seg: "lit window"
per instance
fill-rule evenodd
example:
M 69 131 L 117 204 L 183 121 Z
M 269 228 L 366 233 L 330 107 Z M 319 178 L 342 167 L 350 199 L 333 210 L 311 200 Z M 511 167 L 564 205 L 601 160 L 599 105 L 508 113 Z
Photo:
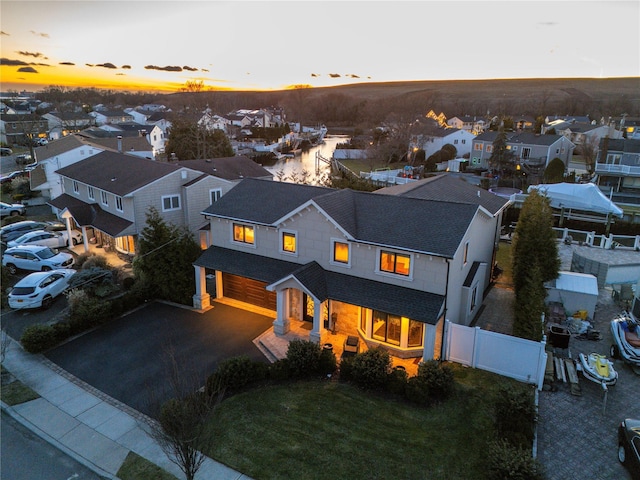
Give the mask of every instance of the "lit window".
M 338 263 L 349 264 L 349 244 L 335 241 L 333 247 L 333 261 Z
M 79 192 L 79 186 L 78 182 L 74 180 L 73 183 L 73 192 L 76 194 L 80 193 Z
M 250 244 L 254 244 L 254 227 L 245 225 L 235 224 L 233 226 L 233 237 L 234 241 L 242 243 Z
M 407 347 L 417 347 L 422 346 L 423 342 L 424 328 L 424 323 L 413 320 L 409 320 L 409 326 Z
M 116 203 L 116 210 L 121 211 L 123 211 L 123 206 L 122 197 L 118 196 L 115 197 Z
M 105 191 L 101 191 L 101 203 L 106 206 L 108 206 L 109 205 L 107 193 Z
M 289 232 L 282 232 L 282 251 L 290 253 L 296 253 L 296 234 Z
M 491 145 L 486 145 L 486 152 L 491 153 L 493 150 L 493 146 Z
M 167 211 L 180 210 L 180 195 L 172 195 L 170 196 L 162 196 L 162 210 Z
M 401 317 L 374 310 L 373 313 L 373 326 L 372 337 L 376 340 L 394 345 L 400 345 L 401 329 Z
M 411 259 L 410 256 L 386 251 L 382 251 L 380 255 L 380 271 L 391 273 L 408 276 L 410 273 L 410 263 Z
M 88 186 L 88 195 L 89 199 L 94 200 L 95 200 L 94 188 L 90 186 Z
M 483 149 L 483 144 L 481 143 L 476 143 L 474 146 L 474 150 L 478 151 L 482 151 Z

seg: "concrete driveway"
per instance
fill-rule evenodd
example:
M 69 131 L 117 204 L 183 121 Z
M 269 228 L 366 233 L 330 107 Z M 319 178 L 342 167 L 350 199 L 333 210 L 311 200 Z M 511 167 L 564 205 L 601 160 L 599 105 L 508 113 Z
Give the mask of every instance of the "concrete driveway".
M 174 396 L 168 362 L 171 350 L 182 372 L 181 377 L 194 385 L 188 387 L 196 388 L 204 384 L 205 379 L 214 371 L 220 361 L 236 356 L 245 355 L 257 361 L 269 362 L 251 341 L 272 326 L 272 318 L 216 303 L 214 308 L 204 313 L 199 313 L 189 309 L 158 302 L 154 302 L 121 318 L 70 341 L 46 353 L 46 357 L 73 375 L 121 402 L 147 415 L 155 416 L 155 408 L 164 401 Z

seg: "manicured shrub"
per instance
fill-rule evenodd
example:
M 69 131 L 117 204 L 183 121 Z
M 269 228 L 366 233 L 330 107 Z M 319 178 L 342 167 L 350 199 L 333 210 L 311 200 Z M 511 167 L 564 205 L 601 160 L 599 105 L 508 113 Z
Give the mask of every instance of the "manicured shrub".
M 443 400 L 450 396 L 453 391 L 455 385 L 453 372 L 448 365 L 442 364 L 435 360 L 429 360 L 419 365 L 417 376 L 424 381 L 429 393 L 429 395 L 434 402 L 438 402 Z
M 494 441 L 489 444 L 485 454 L 487 479 L 490 480 L 544 480 L 544 475 L 543 470 L 540 464 L 532 457 L 531 450 L 516 447 L 511 445 L 508 441 L 504 440 Z
M 289 365 L 289 360 L 286 358 L 275 361 L 268 368 L 269 378 L 274 381 L 282 381 L 287 380 L 291 378 L 291 373 Z
M 79 255 L 76 259 L 75 264 L 76 268 L 81 269 L 99 268 L 105 270 L 109 268 L 108 262 L 105 256 L 98 254 L 94 252 L 84 252 Z
M 405 369 L 394 368 L 389 374 L 387 379 L 386 388 L 389 392 L 398 395 L 404 395 L 408 379 L 408 375 Z
M 24 331 L 20 341 L 26 351 L 30 353 L 41 353 L 58 344 L 58 337 L 54 327 L 47 325 L 37 324 L 27 327 Z
M 340 380 L 349 382 L 353 380 L 353 363 L 355 356 L 350 357 L 343 357 L 340 362 L 339 366 L 339 370 Z
M 84 329 L 88 329 L 100 325 L 110 317 L 110 302 L 98 298 L 88 297 L 85 300 L 75 305 L 74 308 L 70 309 L 70 320 L 78 323 L 84 326 Z
M 266 364 L 254 361 L 245 356 L 241 356 L 231 358 L 220 363 L 215 371 L 207 380 L 207 392 L 210 394 L 214 393 L 214 389 L 221 389 L 228 393 L 234 393 L 254 382 L 265 379 L 267 375 L 268 367 Z
M 431 399 L 428 387 L 424 379 L 418 376 L 414 376 L 409 378 L 405 389 L 405 393 L 408 400 L 418 405 L 427 406 L 431 404 Z
M 301 378 L 306 378 L 319 374 L 319 369 L 321 352 L 321 348 L 319 344 L 310 341 L 302 340 L 294 340 L 289 343 L 286 357 L 289 361 L 289 367 L 292 377 Z
M 362 388 L 371 389 L 379 389 L 384 388 L 388 375 L 391 370 L 391 361 L 388 351 L 378 347 L 366 351 L 355 356 L 352 363 L 350 375 L 353 382 Z
M 508 439 L 515 447 L 529 448 L 533 442 L 535 416 L 536 414 L 532 387 L 523 386 L 517 387 L 501 387 L 494 401 L 494 412 L 496 428 L 500 438 Z

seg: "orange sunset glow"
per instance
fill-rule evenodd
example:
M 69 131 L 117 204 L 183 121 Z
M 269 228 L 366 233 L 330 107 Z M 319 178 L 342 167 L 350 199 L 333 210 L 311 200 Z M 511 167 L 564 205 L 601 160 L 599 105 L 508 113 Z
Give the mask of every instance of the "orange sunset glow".
M 331 86 L 354 83 L 417 80 L 454 80 L 498 78 L 600 78 L 637 76 L 640 71 L 640 48 L 637 36 L 640 14 L 639 2 L 581 2 L 578 16 L 574 2 L 503 1 L 313 2 L 264 1 L 184 1 L 26 1 L 2 1 L 0 5 L 2 37 L 0 71 L 3 90 L 38 90 L 51 85 L 168 92 L 178 91 L 188 82 L 201 82 L 207 89 L 274 90 L 294 85 Z M 615 44 L 625 48 L 611 48 L 610 41 L 596 41 L 594 34 L 603 39 L 615 39 Z

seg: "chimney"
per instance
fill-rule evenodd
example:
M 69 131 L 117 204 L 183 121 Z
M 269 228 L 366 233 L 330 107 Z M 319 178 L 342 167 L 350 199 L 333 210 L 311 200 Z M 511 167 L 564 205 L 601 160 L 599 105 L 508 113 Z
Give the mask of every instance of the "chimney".
M 122 137 L 123 136 L 119 135 L 117 137 L 117 145 L 118 151 L 119 153 L 123 153 L 122 146 Z

